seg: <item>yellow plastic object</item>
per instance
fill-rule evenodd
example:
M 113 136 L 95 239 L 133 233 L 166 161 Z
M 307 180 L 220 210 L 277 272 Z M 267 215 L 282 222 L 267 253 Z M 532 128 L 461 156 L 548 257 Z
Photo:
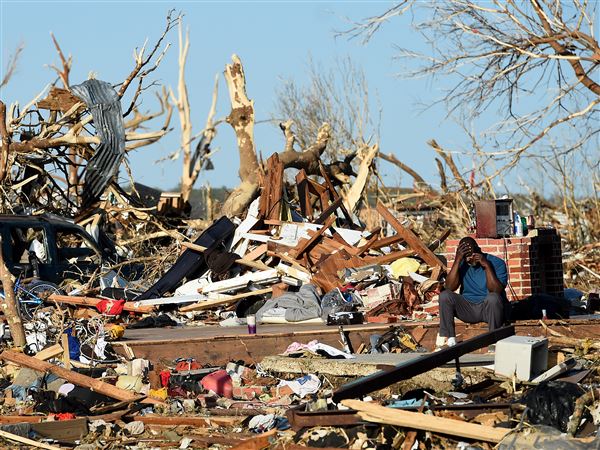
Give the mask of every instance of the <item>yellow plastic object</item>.
M 113 325 L 108 329 L 106 330 L 108 334 L 109 339 L 114 340 L 121 338 L 124 334 L 125 333 L 125 329 L 123 326 L 119 325 Z
M 392 263 L 390 267 L 393 277 L 397 279 L 401 277 L 408 276 L 410 272 L 416 272 L 419 268 L 421 264 L 419 261 L 413 258 L 404 257 L 397 260 Z
M 166 400 L 168 395 L 167 393 L 167 389 L 165 386 L 164 388 L 158 389 L 150 389 L 148 393 L 148 396 L 155 399 L 162 400 Z

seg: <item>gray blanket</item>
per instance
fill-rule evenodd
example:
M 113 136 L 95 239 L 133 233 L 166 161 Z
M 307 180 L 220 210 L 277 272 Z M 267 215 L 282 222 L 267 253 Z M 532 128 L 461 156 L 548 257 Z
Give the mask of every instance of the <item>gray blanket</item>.
M 315 286 L 311 284 L 306 284 L 301 287 L 299 291 L 294 293 L 290 292 L 269 300 L 256 312 L 257 321 L 261 322 L 263 317 L 267 311 L 276 308 L 285 308 L 285 319 L 290 322 L 296 322 L 320 317 L 321 313 L 320 297 Z

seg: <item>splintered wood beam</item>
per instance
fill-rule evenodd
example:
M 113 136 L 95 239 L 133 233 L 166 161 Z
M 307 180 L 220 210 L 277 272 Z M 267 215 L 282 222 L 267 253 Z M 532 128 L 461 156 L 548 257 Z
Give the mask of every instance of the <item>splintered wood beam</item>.
M 367 240 L 367 241 L 363 246 L 353 249 L 349 252 L 355 256 L 361 256 L 365 254 L 375 243 L 378 239 L 381 228 L 377 227 L 370 235 Z
M 307 175 L 304 169 L 301 169 L 296 176 L 296 180 L 299 202 L 302 216 L 306 218 L 312 218 L 313 212 L 310 196 L 309 188 L 309 184 Z
M 63 354 L 63 347 L 59 344 L 55 344 L 52 346 L 44 349 L 32 356 L 36 359 L 43 360 L 45 361 L 49 359 L 55 358 Z
M 255 261 L 260 258 L 267 252 L 268 248 L 268 244 L 266 243 L 258 246 L 253 250 L 249 252 L 244 256 L 244 260 L 249 261 Z
M 319 167 L 321 174 L 325 181 L 325 186 L 330 193 L 332 200 L 336 200 L 340 197 L 335 189 L 335 187 L 328 176 L 324 166 L 321 161 L 319 163 Z M 346 207 L 343 203 L 343 198 L 341 203 L 340 208 L 345 217 L 349 223 L 353 224 L 352 218 Z
M 88 388 L 93 391 L 121 401 L 138 401 L 143 399 L 143 403 L 162 403 L 161 401 L 150 399 L 144 399 L 144 397 L 133 392 L 119 388 L 110 384 L 64 368 L 26 355 L 12 350 L 4 350 L 0 355 L 0 359 L 28 368 L 41 372 L 47 372 L 52 373 L 65 380 L 79 386 Z
M 267 219 L 281 220 L 283 189 L 283 176 L 284 168 L 279 158 L 279 153 L 274 153 L 267 161 L 267 167 L 265 176 L 265 180 L 260 197 L 259 204 L 259 217 Z
M 406 249 L 399 251 L 393 252 L 381 256 L 369 257 L 364 257 L 365 264 L 388 264 L 397 260 L 401 258 L 406 257 L 413 256 L 416 252 L 412 249 Z
M 185 416 L 169 417 L 154 415 L 146 415 L 142 416 L 133 416 L 134 421 L 142 422 L 146 425 L 158 425 L 175 426 L 186 425 L 198 427 L 224 426 L 234 426 L 239 425 L 248 417 L 244 415 L 236 416 L 204 417 L 192 416 Z
M 323 224 L 326 220 L 332 214 L 339 208 L 343 201 L 344 200 L 340 197 L 339 197 L 333 201 L 322 213 L 313 223 L 318 224 Z M 335 222 L 335 215 L 333 218 Z
M 244 298 L 267 294 L 272 292 L 274 290 L 271 288 L 264 288 L 266 289 L 261 289 L 244 293 L 233 295 L 225 299 L 208 300 L 189 305 L 179 308 L 179 312 L 186 312 L 202 310 L 217 306 L 226 305 L 237 301 Z
M 446 271 L 446 267 L 440 259 L 427 247 L 413 231 L 403 226 L 397 218 L 379 201 L 376 209 L 380 214 L 396 231 L 406 242 L 410 248 L 414 250 L 430 267 L 441 267 Z
M 39 448 L 49 450 L 62 450 L 61 447 L 43 443 L 27 438 L 11 433 L 1 430 L 0 431 L 0 437 L 27 445 L 31 447 Z
M 509 433 L 512 431 L 511 429 L 486 426 L 442 417 L 438 417 L 417 412 L 413 412 L 390 408 L 375 404 L 371 402 L 365 402 L 358 400 L 343 400 L 342 404 L 357 411 L 361 418 L 370 422 L 386 424 L 445 434 L 482 441 L 498 443 Z
M 374 250 L 389 246 L 390 246 L 397 243 L 404 242 L 404 239 L 400 236 L 396 234 L 396 235 L 391 236 L 389 237 L 381 238 L 371 245 L 370 249 Z
M 328 228 L 332 226 L 336 219 L 336 216 L 330 216 L 327 220 L 323 227 L 314 233 L 309 239 L 305 239 L 301 240 L 295 250 L 294 254 L 296 259 L 300 258 L 303 254 L 308 249 L 326 232 Z
M 89 297 L 61 295 L 57 294 L 53 294 L 48 297 L 48 301 L 54 301 L 58 303 L 80 306 L 87 306 L 94 307 L 104 299 Z M 155 310 L 155 306 L 135 306 L 134 302 L 124 302 L 124 311 L 142 313 L 149 313 Z

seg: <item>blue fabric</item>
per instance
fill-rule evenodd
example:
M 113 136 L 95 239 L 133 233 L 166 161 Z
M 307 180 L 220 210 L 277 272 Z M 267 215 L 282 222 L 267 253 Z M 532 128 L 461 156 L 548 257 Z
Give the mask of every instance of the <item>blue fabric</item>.
M 459 274 L 461 286 L 460 293 L 470 302 L 476 304 L 482 303 L 488 293 L 485 271 L 482 266 L 473 267 L 469 266 L 464 260 L 459 268 Z M 506 263 L 501 259 L 493 255 L 487 254 L 483 254 L 492 265 L 495 271 L 496 276 L 503 286 L 507 286 L 508 276 Z

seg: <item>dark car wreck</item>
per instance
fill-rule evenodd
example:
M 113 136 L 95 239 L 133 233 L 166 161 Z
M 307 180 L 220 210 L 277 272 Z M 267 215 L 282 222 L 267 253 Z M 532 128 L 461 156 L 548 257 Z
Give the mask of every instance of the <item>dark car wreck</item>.
M 101 245 L 81 227 L 58 217 L 53 216 L 7 215 L 0 215 L 0 233 L 5 261 L 8 268 L 15 276 L 33 277 L 59 284 L 64 279 L 85 280 L 102 267 L 117 262 L 117 258 L 114 244 L 104 234 L 99 240 Z

